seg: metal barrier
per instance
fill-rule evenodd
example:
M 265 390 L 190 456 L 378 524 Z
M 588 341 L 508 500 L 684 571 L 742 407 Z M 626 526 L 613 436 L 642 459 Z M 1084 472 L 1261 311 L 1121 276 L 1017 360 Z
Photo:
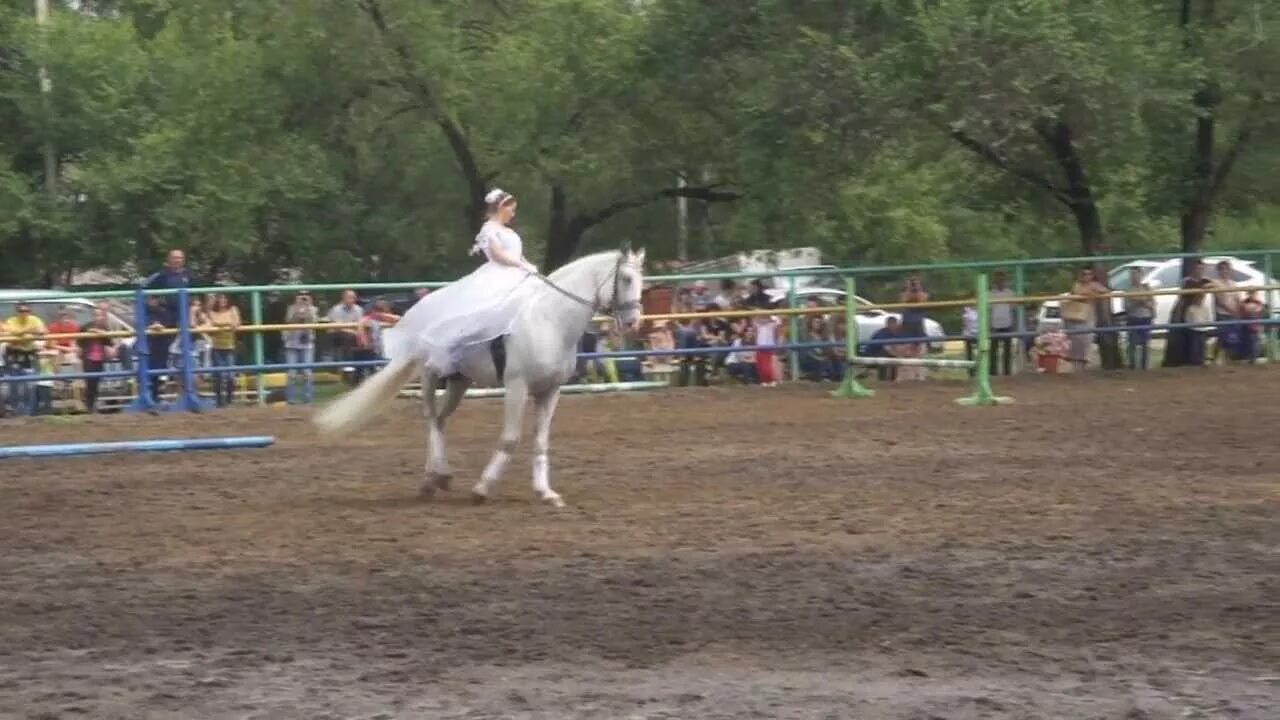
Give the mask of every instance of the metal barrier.
M 266 400 L 264 373 L 300 369 L 379 367 L 383 361 L 338 361 L 288 365 L 266 363 L 262 333 L 298 329 L 325 330 L 350 329 L 356 325 L 328 323 L 290 324 L 264 322 L 261 293 L 288 290 L 348 290 L 352 285 L 324 284 L 302 286 L 241 286 L 150 291 L 141 289 L 91 293 L 94 298 L 131 297 L 134 302 L 136 332 L 117 331 L 44 335 L 46 340 L 133 337 L 137 362 L 133 370 L 26 375 L 0 379 L 4 383 L 32 383 L 93 378 L 108 380 L 129 377 L 136 383 L 137 396 L 127 409 L 134 411 L 165 409 L 200 411 L 209 405 L 194 392 L 196 376 L 217 373 L 255 373 L 258 403 Z M 1000 300 L 1015 307 L 1018 330 L 993 334 L 988 327 L 979 339 L 958 335 L 926 338 L 928 343 L 950 340 L 975 341 L 980 353 L 972 369 L 986 361 L 991 339 L 1027 338 L 1035 335 L 1025 329 L 1025 303 L 1076 299 L 1105 300 L 1113 298 L 1200 293 L 1212 294 L 1214 290 L 1152 290 L 1089 296 L 1022 294 L 1024 269 L 1064 264 L 1116 263 L 1134 260 L 1200 257 L 1196 255 L 1162 254 L 949 263 L 926 266 L 910 265 L 845 269 L 808 269 L 768 271 L 769 276 L 791 278 L 787 308 L 667 314 L 646 316 L 648 320 L 771 315 L 790 319 L 791 337 L 797 337 L 798 319 L 810 314 L 831 314 L 832 308 L 795 308 L 795 275 L 841 276 L 846 278 L 846 334 L 857 335 L 857 311 L 953 307 L 978 302 L 978 299 L 919 303 L 883 303 L 855 304 L 855 278 L 878 274 L 1008 267 L 1013 269 L 1015 297 Z M 187 312 L 178 312 L 179 328 L 146 330 L 146 296 L 175 296 L 184 309 L 192 292 L 248 293 L 250 297 L 250 322 L 235 331 L 252 334 L 253 363 L 223 367 L 192 368 L 192 333 Z M 799 373 L 798 351 L 811 348 L 837 348 L 841 343 L 790 343 L 760 348 L 689 348 L 678 350 L 628 350 L 579 355 L 583 358 L 701 355 L 757 350 L 790 352 L 793 380 Z M 1270 318 L 1191 324 L 1155 324 L 1142 327 L 1145 332 L 1188 327 L 1203 328 L 1236 325 L 1260 325 L 1265 328 L 1265 349 L 1269 361 L 1280 357 L 1280 343 L 1274 330 L 1280 323 L 1279 308 L 1269 302 Z M 170 369 L 165 362 L 149 357 L 147 337 L 177 335 L 182 367 Z M 151 377 L 176 374 L 181 378 L 179 395 L 173 404 L 164 407 L 151 393 Z M 648 280 L 655 283 L 757 277 L 760 273 L 653 275 Z M 1267 250 L 1223 253 L 1243 258 L 1262 258 L 1266 277 L 1272 276 L 1272 254 Z M 439 287 L 445 283 L 383 283 L 357 286 L 381 290 Z M 1128 325 L 1065 330 L 1065 334 L 1127 332 Z M 968 367 L 968 361 L 925 359 L 921 366 Z M 1236 293 L 1251 290 L 1275 292 L 1280 286 L 1234 287 Z M 857 338 L 845 343 L 847 357 L 857 359 Z M 980 324 L 989 321 L 989 311 L 979 311 Z M 0 336 L 0 342 L 27 339 Z M 985 398 L 989 393 L 980 390 L 976 395 Z M 843 384 L 840 392 L 849 392 Z

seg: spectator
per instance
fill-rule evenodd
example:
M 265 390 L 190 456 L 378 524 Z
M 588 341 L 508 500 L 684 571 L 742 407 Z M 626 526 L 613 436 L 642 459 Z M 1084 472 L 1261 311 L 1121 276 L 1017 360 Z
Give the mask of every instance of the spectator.
M 902 329 L 898 318 L 894 316 L 887 316 L 885 325 L 873 334 L 863 354 L 868 357 L 883 358 L 895 357 L 894 351 L 902 334 Z M 898 367 L 891 365 L 877 365 L 876 370 L 878 380 L 885 382 L 892 382 L 898 380 Z
M 171 334 L 150 334 L 164 332 L 165 323 L 154 319 L 164 313 L 161 297 L 150 295 L 146 297 L 147 315 L 150 319 L 147 328 L 145 353 L 148 361 L 149 379 L 153 398 L 158 401 L 161 396 L 161 392 L 165 377 L 162 371 L 168 367 L 170 345 L 173 339 Z
M 706 312 L 713 299 L 708 291 L 706 282 L 699 280 L 694 283 L 689 299 L 691 311 L 696 312 Z
M 370 310 L 359 320 L 355 360 L 366 363 L 377 361 L 384 356 L 382 341 L 382 331 L 384 327 L 392 325 L 400 319 L 390 311 L 389 304 L 385 299 L 379 299 L 372 303 Z M 355 375 L 357 384 L 365 377 L 371 374 L 376 368 L 369 365 L 363 365 L 356 368 Z
M 993 274 L 993 284 L 989 293 L 990 303 L 989 329 L 991 334 L 990 360 L 992 374 L 1012 375 L 1012 357 L 1013 337 L 1015 333 L 1015 305 L 1011 300 L 1017 294 L 1008 287 L 1006 272 L 998 271 Z
M 118 339 L 110 337 L 86 337 L 78 340 L 84 373 L 93 373 L 102 372 L 107 364 L 115 359 L 118 353 Z M 91 320 L 78 330 L 81 333 L 101 334 L 112 331 L 109 314 L 103 308 L 95 308 Z M 85 381 L 84 405 L 90 414 L 96 411 L 101 379 L 96 377 L 87 377 Z
M 184 251 L 172 248 L 167 254 L 165 267 L 144 280 L 143 287 L 148 290 L 174 290 L 191 287 L 191 276 L 186 267 Z M 176 329 L 178 316 L 177 297 L 172 295 L 148 295 L 148 330 Z M 146 349 L 151 371 L 166 368 L 172 337 L 168 335 L 147 335 Z M 155 373 L 151 378 L 153 396 L 158 400 L 163 377 Z
M 677 384 L 681 386 L 687 386 L 692 378 L 694 383 L 701 386 L 707 384 L 705 356 L 688 352 L 681 352 L 678 359 L 679 369 Z M 684 350 L 692 350 L 704 347 L 701 343 L 701 323 L 691 318 L 678 319 L 674 335 L 677 349 Z
M 28 303 L 20 302 L 16 308 L 16 314 L 4 322 L 2 334 L 13 339 L 5 341 L 5 374 L 11 377 L 34 374 L 38 366 L 36 341 L 47 332 L 42 320 L 33 313 Z M 13 404 L 20 412 L 35 413 L 35 389 L 30 382 L 11 382 L 9 395 Z
M 647 335 L 647 347 L 651 350 L 674 350 L 676 346 L 674 336 L 671 329 L 669 320 L 658 320 Z M 654 354 L 649 357 L 653 365 L 665 364 L 671 362 L 672 356 Z
M 1265 316 L 1266 309 L 1257 291 L 1250 291 L 1239 305 L 1238 310 L 1238 319 L 1255 321 L 1241 327 L 1241 345 L 1235 358 L 1250 363 L 1255 363 L 1259 355 L 1263 328 L 1259 321 Z
M 1094 281 L 1103 290 L 1092 298 L 1093 312 L 1091 326 L 1099 330 L 1093 335 L 1098 348 L 1101 367 L 1105 370 L 1114 370 L 1122 368 L 1124 364 L 1119 345 L 1119 331 L 1114 320 L 1106 270 L 1101 263 L 1095 263 L 1092 268 Z
M 332 337 L 334 360 L 338 362 L 350 362 L 354 360 L 358 345 L 359 325 L 364 315 L 363 309 L 356 303 L 356 293 L 352 290 L 345 290 L 342 294 L 341 303 L 330 308 L 326 316 L 326 321 L 351 326 L 338 329 Z M 352 385 L 359 378 L 353 374 L 348 381 Z
M 197 331 L 212 327 L 207 308 L 213 306 L 215 294 L 208 294 L 210 299 L 207 306 L 200 298 L 190 298 L 188 310 L 188 327 L 191 333 L 190 358 L 196 368 L 211 364 L 211 339 L 209 334 Z M 175 368 L 181 368 L 187 359 L 182 356 L 182 341 L 179 336 L 173 335 L 168 350 L 170 360 L 169 365 Z
M 738 294 L 736 284 L 734 280 L 725 278 L 720 281 L 720 292 L 714 297 L 713 302 L 718 306 L 723 309 L 735 307 L 741 299 Z
M 749 308 L 764 309 L 770 308 L 772 304 L 764 285 L 763 281 L 759 279 L 753 279 L 750 283 L 750 291 L 744 301 L 745 306 Z
M 965 357 L 969 362 L 974 360 L 978 329 L 978 314 L 976 308 L 967 305 L 962 312 L 962 333 L 965 350 Z M 997 342 L 993 338 L 991 351 L 993 362 L 997 351 Z M 976 373 L 975 368 L 968 368 L 968 376 L 973 377 Z M 991 313 L 994 315 L 994 308 Z M 1008 346 L 1005 351 L 1008 352 Z
M 71 307 L 61 307 L 57 314 L 57 319 L 47 326 L 47 331 L 50 335 L 75 334 L 79 332 L 80 326 L 74 321 Z M 75 339 L 58 338 L 49 340 L 49 347 L 57 350 L 61 353 L 74 359 L 78 352 L 78 345 Z
M 701 323 L 699 342 L 701 347 L 714 348 L 726 348 L 730 341 L 730 329 L 729 324 L 723 317 L 707 317 Z M 703 357 L 703 362 L 709 364 L 713 375 L 717 374 L 726 362 L 726 352 L 715 352 Z M 713 313 L 723 309 L 713 302 L 707 305 L 706 312 Z
M 309 365 L 315 362 L 315 329 L 298 329 L 284 331 L 284 360 L 287 365 Z M 313 372 L 311 368 L 292 368 L 287 371 L 286 401 L 291 404 L 312 402 L 314 397 Z M 301 290 L 286 311 L 285 324 L 314 324 L 319 322 L 318 311 L 309 292 Z
M 726 363 L 726 371 L 729 377 L 733 378 L 744 384 L 757 384 L 758 378 L 755 351 L 751 350 L 735 350 L 727 354 Z M 740 331 L 736 333 L 730 344 L 734 348 L 741 348 L 755 346 L 756 338 L 754 327 L 751 323 L 743 322 L 740 326 Z
M 807 378 L 815 382 L 830 381 L 835 375 L 834 363 L 830 347 L 810 347 L 801 351 L 800 360 L 801 373 Z M 803 343 L 830 343 L 830 331 L 824 318 L 816 315 L 810 315 L 805 319 Z
M 920 341 L 926 338 L 925 324 L 927 313 L 923 308 L 906 307 L 902 312 L 900 334 L 904 340 L 910 339 L 915 342 L 905 342 L 897 345 L 894 354 L 900 357 L 911 359 L 920 358 L 924 356 L 925 343 Z M 907 277 L 904 289 L 899 298 L 900 303 L 923 303 L 928 302 L 930 295 L 924 287 L 918 273 L 911 273 Z M 926 368 L 903 366 L 898 379 L 907 380 L 924 380 L 927 376 Z
M 1155 301 L 1153 296 L 1127 296 L 1124 301 L 1127 332 L 1127 353 L 1128 367 L 1132 370 L 1137 369 L 1146 370 L 1149 366 L 1149 351 L 1150 327 L 1153 322 L 1155 309 Z M 1142 281 L 1143 269 L 1139 267 L 1131 267 L 1129 271 L 1130 291 L 1142 291 L 1150 289 Z
M 1215 277 L 1208 282 L 1214 291 L 1214 308 L 1218 325 L 1213 333 L 1217 339 L 1213 353 L 1212 362 L 1216 363 L 1225 349 L 1229 358 L 1239 348 L 1244 327 L 1233 323 L 1239 319 L 1240 295 L 1235 290 L 1236 284 L 1232 277 L 1231 262 L 1223 260 L 1215 265 Z
M 235 365 L 237 340 L 236 331 L 241 325 L 241 318 L 237 307 L 230 302 L 227 294 L 217 294 L 208 313 L 209 325 L 216 330 L 211 333 L 212 363 L 215 368 L 228 368 Z M 235 380 L 233 371 L 218 370 L 214 374 L 214 384 L 215 400 L 219 408 L 233 403 Z
M 756 342 L 759 349 L 755 351 L 757 373 L 761 385 L 765 387 L 773 387 L 777 386 L 781 376 L 779 359 L 772 347 L 778 345 L 782 337 L 782 323 L 777 316 L 770 315 L 766 316 L 755 316 L 753 320 Z
M 1202 278 L 1197 265 L 1193 266 L 1192 274 L 1183 281 L 1182 288 L 1191 292 L 1180 296 L 1170 313 L 1170 324 L 1182 326 L 1169 329 L 1163 367 L 1198 366 L 1204 365 L 1205 333 L 1211 330 L 1211 310 L 1203 292 L 1211 282 Z
M 1093 300 L 1099 295 L 1105 294 L 1109 291 L 1096 281 L 1092 267 L 1084 267 L 1080 271 L 1067 299 L 1063 301 L 1061 311 L 1064 326 L 1070 339 L 1069 360 L 1077 371 L 1083 371 L 1087 366 L 1092 339 L 1089 331 L 1093 326 L 1095 308 Z

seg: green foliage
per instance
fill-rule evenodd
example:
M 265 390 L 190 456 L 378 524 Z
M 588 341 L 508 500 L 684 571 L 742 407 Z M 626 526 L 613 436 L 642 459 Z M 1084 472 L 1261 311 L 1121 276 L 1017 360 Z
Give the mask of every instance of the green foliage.
M 167 246 L 185 247 L 198 271 L 262 282 L 291 267 L 315 279 L 448 279 L 468 267 L 478 184 L 515 190 L 521 200 L 519 226 L 531 251 L 603 248 L 627 239 L 660 260 L 676 253 L 675 178 L 736 193 L 733 202 L 690 201 L 691 255 L 718 255 L 741 249 L 818 245 L 833 262 L 861 265 L 1078 253 L 1084 237 L 1069 190 L 1083 183 L 1102 226 L 1096 241 L 1117 252 L 1176 250 L 1180 216 L 1196 186 L 1192 157 L 1198 118 L 1213 113 L 1215 169 L 1232 158 L 1212 199 L 1220 220 L 1210 230 L 1210 245 L 1280 246 L 1275 209 L 1280 203 L 1280 8 L 1252 0 L 1191 0 L 1191 22 L 1179 22 L 1183 0 L 880 0 L 858 3 L 800 3 L 781 0 L 349 0 L 101 0 L 57 4 L 49 25 L 38 28 L 29 3 L 0 3 L 0 152 L 0 284 L 39 283 L 92 265 L 152 267 Z M 1073 178 L 1046 135 L 1055 123 L 1067 128 L 1080 176 Z M 43 153 L 52 146 L 59 168 L 53 193 L 46 184 Z M 42 93 L 40 67 L 53 83 Z

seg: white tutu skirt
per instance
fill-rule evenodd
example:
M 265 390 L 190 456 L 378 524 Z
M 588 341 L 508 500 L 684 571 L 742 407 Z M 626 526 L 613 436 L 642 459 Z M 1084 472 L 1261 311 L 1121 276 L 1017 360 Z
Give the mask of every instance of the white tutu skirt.
M 439 377 L 456 373 L 463 358 L 480 346 L 509 333 L 526 298 L 536 289 L 538 280 L 524 269 L 489 262 L 468 275 L 420 299 L 395 326 L 384 331 L 384 352 L 389 360 L 407 358 L 426 365 Z

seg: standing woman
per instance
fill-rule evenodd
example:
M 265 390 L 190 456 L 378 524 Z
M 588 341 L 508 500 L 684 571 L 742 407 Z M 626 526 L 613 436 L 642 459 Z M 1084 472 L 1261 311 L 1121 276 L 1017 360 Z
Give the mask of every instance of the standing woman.
M 927 312 L 922 308 L 904 308 L 902 312 L 902 334 L 904 338 L 917 339 L 921 341 L 899 345 L 899 356 L 909 358 L 919 358 L 923 356 L 925 345 L 923 341 L 926 337 L 925 323 Z M 929 301 L 929 293 L 924 289 L 918 273 L 911 273 L 907 278 L 905 287 L 900 296 L 900 303 L 923 303 Z M 899 372 L 899 380 L 925 380 L 928 372 L 921 367 L 902 367 Z
M 517 210 L 516 197 L 499 189 L 495 189 L 486 194 L 486 221 L 477 235 L 471 254 L 483 253 L 488 261 L 476 270 L 455 282 L 422 298 L 411 307 L 396 326 L 386 330 L 383 338 L 385 354 L 391 360 L 407 357 L 419 359 L 439 378 L 459 373 L 459 365 L 468 351 L 509 333 L 526 296 L 540 284 L 531 278 L 538 269 L 524 257 L 521 237 L 510 227 Z
M 227 294 L 220 294 L 215 295 L 214 304 L 208 311 L 209 324 L 216 330 L 211 333 L 212 356 L 213 366 L 219 368 L 235 366 L 236 338 L 236 330 L 241 324 L 238 308 L 230 303 Z M 214 373 L 215 398 L 217 406 L 222 407 L 232 403 L 234 392 L 234 377 L 230 371 L 219 370 Z
M 1069 359 L 1075 371 L 1083 371 L 1087 366 L 1093 334 L 1088 331 L 1094 326 L 1095 310 L 1093 303 L 1098 296 L 1108 293 L 1108 289 L 1096 281 L 1093 268 L 1087 265 L 1080 270 L 1070 292 L 1071 297 L 1065 300 L 1061 306 L 1061 315 L 1064 327 L 1068 332 L 1070 348 Z

